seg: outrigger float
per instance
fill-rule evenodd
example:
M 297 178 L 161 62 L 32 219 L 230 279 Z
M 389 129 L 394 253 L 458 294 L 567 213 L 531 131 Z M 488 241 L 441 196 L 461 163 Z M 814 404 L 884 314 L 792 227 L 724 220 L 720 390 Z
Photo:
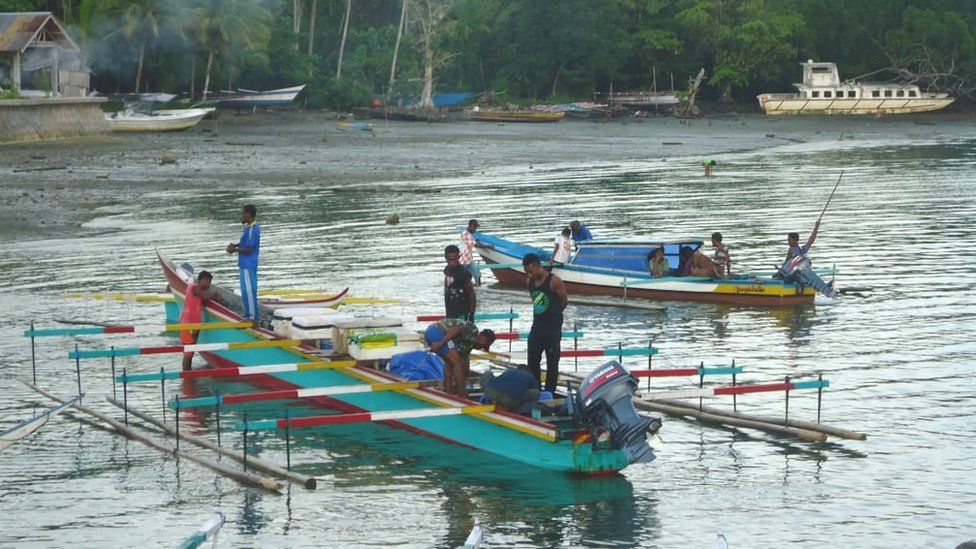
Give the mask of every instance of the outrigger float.
M 555 265 L 551 271 L 563 280 L 570 294 L 589 296 L 594 295 L 656 300 L 695 301 L 769 307 L 785 306 L 813 302 L 817 292 L 814 288 L 770 276 L 733 275 L 727 279 L 683 276 L 674 276 L 678 269 L 682 250 L 686 249 L 693 253 L 703 246 L 702 239 L 686 238 L 682 239 L 657 239 L 617 241 L 586 241 L 578 243 L 579 248 L 567 263 Z M 500 285 L 525 289 L 526 277 L 521 261 L 527 254 L 536 254 L 545 264 L 551 257 L 551 250 L 525 245 L 479 232 L 474 234 L 476 242 L 486 246 L 478 248 L 486 267 L 491 270 Z M 654 278 L 650 273 L 649 261 L 655 250 L 662 247 L 673 276 Z

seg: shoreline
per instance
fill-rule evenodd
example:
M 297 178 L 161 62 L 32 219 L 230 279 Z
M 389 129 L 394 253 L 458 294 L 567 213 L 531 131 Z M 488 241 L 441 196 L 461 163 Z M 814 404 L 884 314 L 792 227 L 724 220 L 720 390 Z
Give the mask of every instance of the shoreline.
M 897 138 L 944 140 L 971 135 L 976 116 L 928 115 L 893 117 L 770 117 L 758 114 L 717 116 L 683 119 L 664 116 L 606 120 L 565 120 L 555 124 L 531 124 L 476 122 L 431 123 L 372 121 L 373 133 L 339 129 L 335 112 L 305 110 L 238 114 L 226 111 L 215 121 L 206 120 L 190 130 L 169 133 L 116 135 L 1 145 L 0 172 L 0 234 L 16 238 L 37 238 L 84 233 L 90 220 L 130 209 L 144 193 L 159 191 L 200 193 L 202 197 L 229 191 L 263 192 L 285 184 L 314 192 L 325 190 L 354 193 L 370 189 L 377 191 L 424 187 L 429 192 L 436 191 L 437 181 L 502 171 L 515 177 L 531 170 L 595 169 L 608 164 L 632 164 L 657 170 L 664 161 L 670 169 L 685 169 L 690 181 L 701 177 L 700 158 L 719 158 L 716 182 L 721 180 L 723 157 L 802 143 L 878 140 L 885 141 Z M 175 164 L 162 161 L 168 154 L 176 158 Z

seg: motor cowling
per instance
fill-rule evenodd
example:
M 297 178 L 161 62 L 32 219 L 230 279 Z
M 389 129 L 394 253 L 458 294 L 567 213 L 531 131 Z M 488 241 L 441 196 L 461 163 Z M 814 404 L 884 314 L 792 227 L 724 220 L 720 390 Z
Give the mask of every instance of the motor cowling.
M 581 423 L 595 431 L 604 430 L 609 432 L 613 446 L 625 452 L 631 464 L 652 461 L 655 457 L 647 441 L 647 434 L 656 432 L 661 426 L 660 419 L 639 415 L 635 410 L 632 399 L 638 384 L 638 380 L 616 361 L 610 361 L 596 369 L 584 378 L 575 397 L 575 402 Z

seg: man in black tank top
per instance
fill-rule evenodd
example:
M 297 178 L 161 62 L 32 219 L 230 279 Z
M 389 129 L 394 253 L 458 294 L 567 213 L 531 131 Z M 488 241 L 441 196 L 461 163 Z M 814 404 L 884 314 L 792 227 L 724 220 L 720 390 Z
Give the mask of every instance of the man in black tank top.
M 446 318 L 462 318 L 473 322 L 476 309 L 476 296 L 471 274 L 459 261 L 460 250 L 456 245 L 448 245 L 444 252 L 446 264 L 444 271 L 444 294 Z
M 527 254 L 523 260 L 523 266 L 528 276 L 528 287 L 533 303 L 533 322 L 528 341 L 527 363 L 530 371 L 541 383 L 541 356 L 545 353 L 547 366 L 546 372 L 545 391 L 555 392 L 558 382 L 558 366 L 560 355 L 560 346 L 562 334 L 563 312 L 568 302 L 567 290 L 562 280 L 557 276 L 550 273 L 543 268 L 538 257 L 534 254 Z

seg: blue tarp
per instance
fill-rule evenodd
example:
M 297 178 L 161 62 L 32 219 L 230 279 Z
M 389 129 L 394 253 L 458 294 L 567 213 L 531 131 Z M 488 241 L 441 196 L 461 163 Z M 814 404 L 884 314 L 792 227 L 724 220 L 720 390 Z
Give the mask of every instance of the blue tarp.
M 413 381 L 432 380 L 439 380 L 444 378 L 444 363 L 440 357 L 426 351 L 414 351 L 395 355 L 389 360 L 389 371 L 394 374 Z

